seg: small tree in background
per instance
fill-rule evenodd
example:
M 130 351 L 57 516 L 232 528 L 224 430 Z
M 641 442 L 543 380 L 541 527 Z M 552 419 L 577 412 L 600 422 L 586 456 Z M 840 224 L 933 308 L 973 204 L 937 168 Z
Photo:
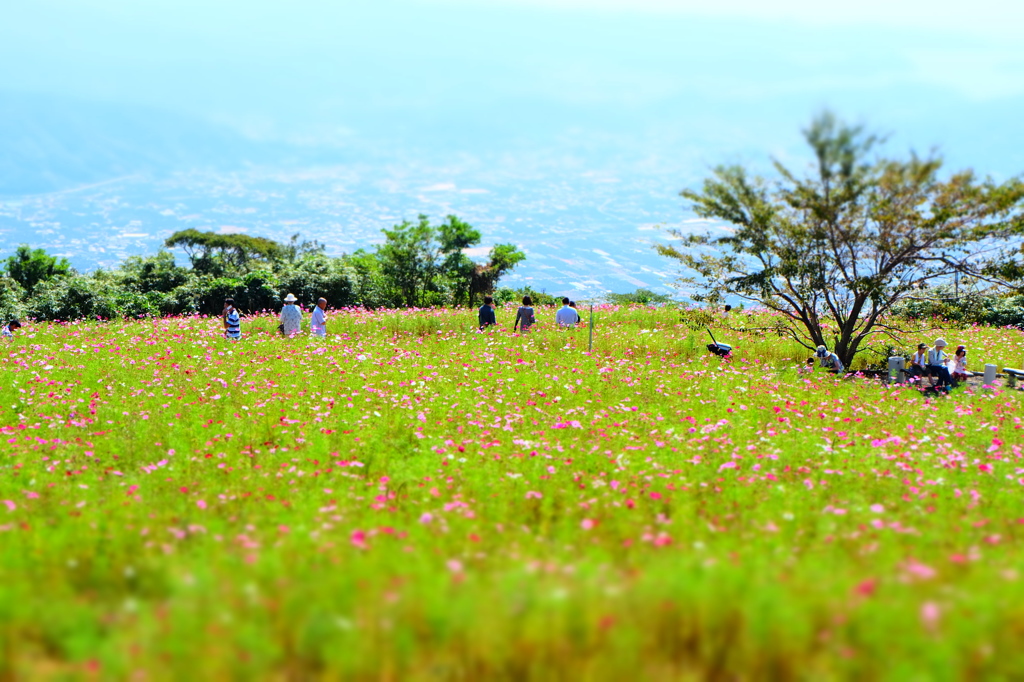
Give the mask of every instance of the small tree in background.
M 431 305 L 449 299 L 453 305 L 471 305 L 478 294 L 490 293 L 501 276 L 509 271 L 526 257 L 512 244 L 498 244 L 491 249 L 487 263 L 479 266 L 465 254 L 465 250 L 480 243 L 481 233 L 466 222 L 452 215 L 447 216 L 444 222 L 437 226 L 430 225 L 428 216 L 420 215 L 416 224 L 406 221 L 389 230 L 382 230 L 386 238 L 385 243 L 379 246 L 376 253 L 382 274 L 398 294 L 401 304 L 407 306 Z
M 526 255 L 513 244 L 497 244 L 490 250 L 487 263 L 474 266 L 470 286 L 470 305 L 480 296 L 493 293 L 497 283 L 502 276 L 513 269 L 517 264 L 525 260 Z
M 685 235 L 674 229 L 669 232 L 682 243 L 655 246 L 659 253 L 677 260 L 694 275 L 682 279 L 698 289 L 697 300 L 718 301 L 727 294 L 751 301 L 784 315 L 792 324 L 781 328 L 804 346 L 830 345 L 848 367 L 869 335 L 889 332 L 882 318 L 894 306 L 933 280 L 946 280 L 961 272 L 996 285 L 1005 284 L 993 267 L 1024 229 L 1024 183 L 1016 179 L 1002 183 L 977 179 L 969 169 L 941 178 L 939 158 L 869 159 L 879 140 L 826 114 L 817 117 L 803 134 L 814 155 L 813 171 L 804 178 L 775 162 L 778 178 L 771 181 L 750 175 L 742 166 L 718 167 L 700 190 L 683 190 L 697 215 L 729 224 L 722 234 Z
M 39 283 L 58 277 L 66 276 L 72 272 L 71 265 L 67 259 L 50 255 L 42 248 L 33 249 L 24 244 L 19 246 L 14 254 L 5 260 L 5 274 L 30 294 Z
M 165 242 L 165 246 L 169 248 L 181 247 L 189 259 L 193 269 L 200 273 L 218 276 L 224 275 L 237 276 L 246 272 L 254 261 L 264 263 L 282 259 L 288 255 L 287 249 L 277 242 L 266 238 L 240 234 L 222 234 L 188 229 L 173 233 Z M 293 237 L 293 247 L 299 250 L 304 244 L 296 244 Z

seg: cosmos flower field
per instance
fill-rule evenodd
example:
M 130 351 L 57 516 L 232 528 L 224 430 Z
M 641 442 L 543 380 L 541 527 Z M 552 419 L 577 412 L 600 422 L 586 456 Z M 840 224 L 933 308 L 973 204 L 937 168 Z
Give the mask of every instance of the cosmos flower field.
M 808 353 L 785 340 L 753 332 L 718 332 L 737 352 L 725 362 L 705 352 L 705 336 L 683 325 L 676 310 L 598 308 L 593 353 L 587 353 L 587 331 L 551 329 L 554 311 L 538 311 L 539 326 L 526 336 L 474 330 L 475 311 L 335 311 L 327 339 L 279 338 L 272 317 L 246 319 L 240 343 L 222 339 L 217 320 L 197 318 L 28 326 L 1 346 L 0 417 L 4 446 L 0 482 L 0 674 L 27 678 L 254 679 L 929 679 L 1012 678 L 1024 675 L 1024 443 L 1019 391 L 961 389 L 939 399 L 867 378 L 797 372 Z M 972 364 L 1024 365 L 1024 336 L 1018 330 L 976 328 L 943 330 L 951 344 L 967 343 Z M 937 331 L 907 338 L 906 349 Z

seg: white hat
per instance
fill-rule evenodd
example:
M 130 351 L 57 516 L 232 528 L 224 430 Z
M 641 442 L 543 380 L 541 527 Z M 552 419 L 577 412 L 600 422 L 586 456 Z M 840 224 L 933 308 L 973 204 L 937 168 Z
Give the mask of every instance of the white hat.
M 827 353 L 827 348 L 823 345 L 819 345 L 816 350 L 815 355 L 819 357 L 824 357 Z
M 284 299 L 285 302 L 293 302 L 297 301 L 297 298 L 291 293 L 289 293 Z
M 948 345 L 946 341 L 942 338 L 940 337 L 935 340 L 934 345 L 935 347 L 942 348 L 946 347 Z

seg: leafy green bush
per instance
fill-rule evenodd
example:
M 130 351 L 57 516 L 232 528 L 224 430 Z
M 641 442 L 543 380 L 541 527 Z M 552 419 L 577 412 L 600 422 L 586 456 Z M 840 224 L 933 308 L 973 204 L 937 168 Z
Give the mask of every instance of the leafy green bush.
M 34 319 L 67 321 L 83 318 L 112 319 L 119 316 L 117 300 L 120 293 L 116 285 L 108 281 L 94 277 L 76 275 L 67 277 L 60 277 L 41 282 L 36 287 L 27 301 L 26 314 Z
M 4 276 L 0 278 L 0 322 L 5 323 L 13 319 L 19 319 L 25 315 L 25 306 L 23 302 L 25 294 L 24 289 L 15 281 L 9 277 Z
M 345 259 L 331 258 L 318 254 L 301 259 L 293 266 L 286 268 L 280 275 L 276 298 L 274 304 L 279 306 L 282 299 L 289 293 L 294 294 L 303 305 L 311 306 L 321 297 L 325 297 L 331 307 L 346 307 L 358 304 L 358 272 Z
M 996 326 L 1007 326 L 1024 327 L 1024 295 L 1001 296 L 971 293 L 956 298 L 946 295 L 948 292 L 940 291 L 935 298 L 907 301 L 896 309 L 896 313 L 911 319 L 922 319 L 939 318 L 966 324 L 982 324 Z

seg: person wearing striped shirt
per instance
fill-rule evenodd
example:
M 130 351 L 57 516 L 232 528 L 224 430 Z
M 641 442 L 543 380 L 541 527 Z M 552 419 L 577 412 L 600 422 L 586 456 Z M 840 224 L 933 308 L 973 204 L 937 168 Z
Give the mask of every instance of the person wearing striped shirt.
M 226 298 L 224 304 L 224 309 L 222 315 L 225 333 L 225 338 L 230 339 L 237 340 L 241 338 L 240 323 L 240 315 L 235 307 L 233 298 Z

